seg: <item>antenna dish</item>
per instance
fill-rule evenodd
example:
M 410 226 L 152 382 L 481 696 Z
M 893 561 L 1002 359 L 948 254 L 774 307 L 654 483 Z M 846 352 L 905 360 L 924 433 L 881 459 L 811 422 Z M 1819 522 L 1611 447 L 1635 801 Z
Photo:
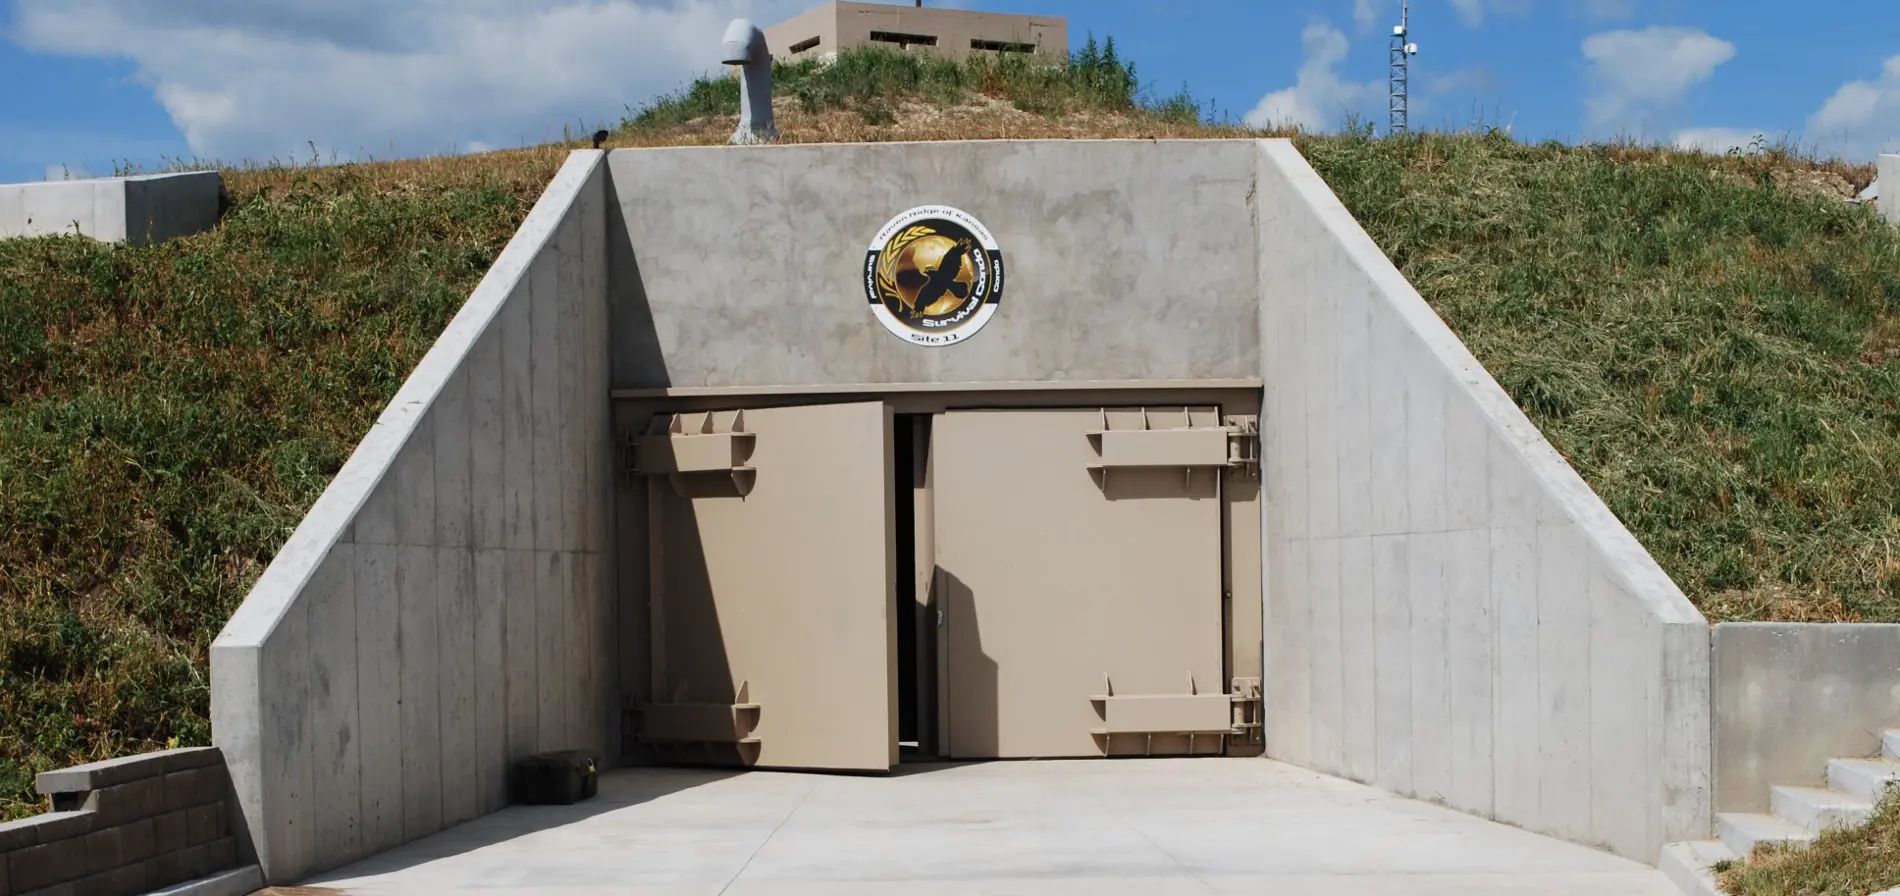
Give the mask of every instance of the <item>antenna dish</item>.
M 1410 43 L 1406 45 L 1405 50 L 1409 55 L 1416 55 L 1418 52 L 1418 45 L 1415 43 Z

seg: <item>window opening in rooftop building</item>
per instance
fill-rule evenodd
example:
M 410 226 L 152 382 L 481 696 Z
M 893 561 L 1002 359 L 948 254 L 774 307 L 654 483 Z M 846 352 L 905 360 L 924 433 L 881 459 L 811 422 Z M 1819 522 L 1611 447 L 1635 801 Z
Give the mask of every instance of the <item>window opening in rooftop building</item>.
M 971 49 L 999 52 L 1033 53 L 1036 49 L 1035 44 L 979 39 L 971 39 L 970 43 Z
M 922 46 L 933 47 L 937 45 L 939 39 L 935 36 L 881 31 L 872 31 L 869 36 L 870 41 L 898 44 L 901 49 L 908 49 L 912 46 Z

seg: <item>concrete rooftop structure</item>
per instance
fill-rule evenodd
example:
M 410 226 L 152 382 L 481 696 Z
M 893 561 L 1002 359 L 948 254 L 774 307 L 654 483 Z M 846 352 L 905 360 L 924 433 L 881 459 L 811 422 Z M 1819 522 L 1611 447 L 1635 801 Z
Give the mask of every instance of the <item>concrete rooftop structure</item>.
M 831 0 L 765 29 L 774 59 L 789 60 L 835 56 L 840 50 L 863 44 L 875 44 L 903 50 L 932 52 L 959 59 L 974 52 L 1011 52 L 1063 56 L 1068 52 L 1068 25 L 1064 17 L 983 12 L 937 7 Z
M 66 234 L 142 246 L 203 232 L 216 225 L 222 213 L 223 181 L 218 171 L 195 171 L 160 174 L 0 185 L 0 238 Z

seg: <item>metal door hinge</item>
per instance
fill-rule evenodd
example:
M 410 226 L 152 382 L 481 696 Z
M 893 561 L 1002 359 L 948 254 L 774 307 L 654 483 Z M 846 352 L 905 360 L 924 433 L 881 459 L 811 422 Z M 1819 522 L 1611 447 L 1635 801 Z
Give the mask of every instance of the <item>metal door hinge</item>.
M 1259 478 L 1260 456 L 1260 439 L 1258 417 L 1254 415 L 1231 415 L 1224 418 L 1223 423 L 1228 435 L 1228 453 L 1227 466 L 1232 477 L 1250 480 Z
M 1232 705 L 1233 721 L 1228 735 L 1237 743 L 1253 746 L 1261 744 L 1262 728 L 1262 699 L 1261 692 L 1262 678 L 1233 678 L 1230 700 Z

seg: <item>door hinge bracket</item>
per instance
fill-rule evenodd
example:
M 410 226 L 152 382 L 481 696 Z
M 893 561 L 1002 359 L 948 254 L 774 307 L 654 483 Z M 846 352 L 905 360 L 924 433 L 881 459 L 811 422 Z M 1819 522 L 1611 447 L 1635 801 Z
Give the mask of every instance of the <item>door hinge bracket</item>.
M 1232 706 L 1233 719 L 1229 734 L 1238 744 L 1260 745 L 1262 736 L 1262 679 L 1251 677 L 1233 679 L 1230 699 Z
M 1228 415 L 1223 422 L 1228 434 L 1228 450 L 1227 469 L 1234 478 L 1253 480 L 1259 478 L 1260 468 L 1260 436 L 1257 415 Z

